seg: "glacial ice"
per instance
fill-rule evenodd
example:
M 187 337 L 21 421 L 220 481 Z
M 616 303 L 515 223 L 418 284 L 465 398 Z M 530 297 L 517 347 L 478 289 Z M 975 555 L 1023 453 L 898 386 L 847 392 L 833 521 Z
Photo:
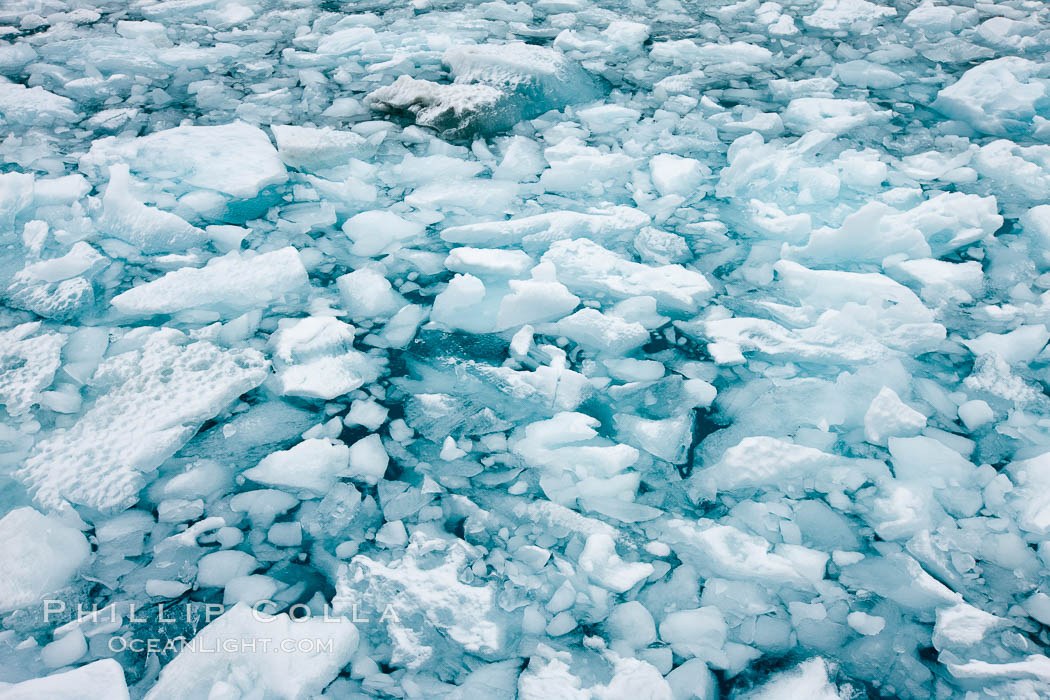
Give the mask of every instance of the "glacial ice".
M 1034 0 L 723 0 L 347 3 L 312 0 L 140 0 L 134 3 L 7 0 L 0 16 L 0 698 L 365 698 L 647 700 L 1050 697 L 1050 40 L 1050 6 Z

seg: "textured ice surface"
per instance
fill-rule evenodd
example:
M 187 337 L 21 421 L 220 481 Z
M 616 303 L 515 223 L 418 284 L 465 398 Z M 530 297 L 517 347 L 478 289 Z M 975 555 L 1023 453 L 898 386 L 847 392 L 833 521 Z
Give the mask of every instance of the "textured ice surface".
M 574 700 L 1044 698 L 1050 694 L 1050 5 L 1036 0 L 570 0 L 335 3 L 328 0 L 5 0 L 0 18 L 0 698 L 14 698 Z

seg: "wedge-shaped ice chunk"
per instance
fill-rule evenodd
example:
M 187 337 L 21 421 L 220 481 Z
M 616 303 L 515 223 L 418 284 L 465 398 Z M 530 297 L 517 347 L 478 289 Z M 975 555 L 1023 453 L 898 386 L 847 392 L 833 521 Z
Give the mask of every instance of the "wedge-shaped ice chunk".
M 328 400 L 343 395 L 377 379 L 383 368 L 382 360 L 353 349 L 354 327 L 333 317 L 312 316 L 301 319 L 281 319 L 270 339 L 278 387 L 283 395 L 298 396 Z
M 102 232 L 134 245 L 146 254 L 184 250 L 202 245 L 208 240 L 204 231 L 191 225 L 179 216 L 144 204 L 136 199 L 129 190 L 130 174 L 126 164 L 114 164 L 109 167 L 109 181 L 103 199 L 103 215 L 99 223 Z
M 113 298 L 112 304 L 116 310 L 127 316 L 151 316 L 161 314 L 171 314 L 190 309 L 214 311 L 226 318 L 235 317 L 251 309 L 267 307 L 304 290 L 308 285 L 307 273 L 295 248 L 287 247 L 263 254 L 235 251 L 211 260 L 202 268 L 184 268 L 172 271 L 158 279 L 125 291 Z
M 952 118 L 965 122 L 981 133 L 999 136 L 1014 136 L 1028 134 L 1034 129 L 1034 117 L 1046 115 L 1050 105 L 1050 82 L 1042 65 L 1034 61 L 1014 56 L 1007 56 L 984 62 L 966 71 L 959 80 L 941 90 L 932 104 L 933 108 Z
M 104 697 L 110 700 L 129 700 L 129 695 L 123 669 L 117 661 L 106 658 L 66 671 L 25 681 L 4 687 L 2 693 L 3 700 L 38 700 L 42 698 L 61 698 L 65 700 L 93 700 Z
M 140 347 L 104 360 L 93 377 L 94 402 L 72 427 L 55 431 L 37 443 L 16 476 L 32 490 L 37 501 L 45 507 L 60 508 L 67 501 L 101 510 L 121 510 L 133 504 L 149 473 L 179 449 L 192 436 L 201 423 L 217 414 L 238 396 L 259 385 L 268 375 L 269 365 L 261 354 L 251 349 L 226 351 L 205 341 L 189 342 L 185 335 L 172 329 L 161 329 L 147 336 Z
M 350 448 L 342 444 L 337 444 L 328 439 L 308 439 L 289 449 L 270 454 L 256 466 L 242 473 L 248 479 L 275 488 L 281 489 L 307 497 L 324 497 L 341 476 L 346 476 L 350 458 Z
M 61 351 L 67 337 L 59 333 L 38 333 L 41 322 L 31 322 L 0 332 L 0 404 L 4 405 L 11 416 L 18 416 L 24 414 L 40 401 L 40 393 L 51 384 L 61 362 Z
M 0 537 L 5 544 L 0 553 L 0 564 L 4 572 L 0 586 L 0 613 L 6 613 L 38 602 L 45 596 L 67 585 L 77 571 L 89 558 L 91 549 L 84 535 L 79 531 L 53 517 L 47 517 L 29 506 L 13 510 L 0 519 Z
M 617 300 L 640 296 L 654 297 L 662 310 L 695 313 L 714 291 L 702 273 L 677 265 L 649 266 L 631 261 L 587 239 L 556 241 L 543 256 L 541 260 L 555 264 L 558 280 L 575 292 L 588 295 L 603 294 Z
M 162 671 L 158 680 L 145 697 L 150 700 L 166 700 L 172 698 L 205 698 L 232 691 L 244 695 L 302 700 L 319 696 L 350 660 L 358 645 L 359 635 L 356 626 L 348 619 L 332 618 L 292 619 L 286 614 L 266 616 L 243 603 L 239 603 L 202 629 Z

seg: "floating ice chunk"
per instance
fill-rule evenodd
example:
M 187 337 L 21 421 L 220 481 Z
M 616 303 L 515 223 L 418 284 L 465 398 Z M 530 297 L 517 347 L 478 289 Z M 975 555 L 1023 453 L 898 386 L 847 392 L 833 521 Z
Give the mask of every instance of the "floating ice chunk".
M 661 196 L 676 194 L 689 198 L 695 195 L 703 195 L 705 191 L 699 187 L 705 177 L 710 176 L 710 169 L 695 159 L 682 157 L 672 154 L 659 154 L 651 158 L 649 164 L 651 176 L 655 187 Z
M 981 133 L 1002 136 L 1028 134 L 1034 129 L 1034 116 L 1045 114 L 1050 102 L 1050 80 L 1042 75 L 1040 64 L 1030 60 L 1013 56 L 1007 56 L 984 62 L 967 70 L 959 80 L 940 91 L 931 106 L 951 118 L 966 122 Z
M 1014 461 L 1005 468 L 1015 485 L 1008 495 L 1008 500 L 1018 515 L 1017 524 L 1021 530 L 1032 533 L 1041 537 L 1050 532 L 1050 453 L 1045 453 L 1031 458 Z
M 817 657 L 800 663 L 794 668 L 776 675 L 757 689 L 743 696 L 748 700 L 781 700 L 785 698 L 805 698 L 809 700 L 841 700 L 843 694 L 829 678 L 829 665 L 824 659 Z
M 468 567 L 467 558 L 474 550 L 462 540 L 429 539 L 417 531 L 412 537 L 398 566 L 388 565 L 364 555 L 356 556 L 339 570 L 332 610 L 339 615 L 357 609 L 377 612 L 368 616 L 371 630 L 385 630 L 393 647 L 392 662 L 415 670 L 425 664 L 458 664 L 464 652 L 490 659 L 505 658 L 509 651 L 507 622 L 497 604 L 495 587 L 489 583 L 472 585 L 462 582 L 461 572 Z M 413 635 L 405 635 L 399 631 L 412 624 Z
M 690 412 L 676 417 L 659 420 L 654 420 L 628 414 L 615 414 L 614 419 L 617 430 L 617 439 L 642 449 L 657 457 L 673 464 L 682 464 L 688 460 L 688 454 L 693 438 L 693 417 Z
M 313 172 L 348 165 L 351 159 L 369 155 L 370 149 L 365 138 L 356 133 L 325 128 L 320 129 L 290 125 L 271 125 L 277 147 L 277 151 L 280 158 L 287 166 L 309 172 Z
M 416 124 L 436 129 L 444 136 L 453 138 L 466 136 L 476 133 L 494 133 L 508 129 L 523 118 L 520 107 L 512 101 L 506 92 L 490 85 L 478 84 L 440 84 L 403 75 L 393 83 L 371 92 L 366 98 L 366 103 L 374 109 L 389 112 L 411 113 Z
M 611 476 L 621 472 L 633 464 L 638 459 L 638 450 L 626 445 L 618 445 L 600 437 L 595 429 L 599 424 L 598 420 L 583 414 L 571 412 L 562 412 L 549 419 L 532 423 L 517 431 L 511 445 L 512 451 L 521 456 L 530 466 L 554 472 L 570 470 L 582 478 L 593 476 Z
M 38 503 L 56 509 L 68 501 L 102 510 L 119 510 L 134 504 L 148 474 L 179 449 L 196 431 L 200 424 L 226 407 L 233 399 L 259 385 L 268 374 L 268 364 L 260 353 L 251 349 L 225 351 L 205 341 L 189 343 L 183 334 L 169 328 L 150 333 L 139 347 L 106 359 L 96 372 L 92 383 L 103 391 L 71 428 L 56 430 L 37 443 L 16 476 L 32 490 Z
M 905 404 L 891 388 L 884 386 L 870 404 L 864 416 L 865 439 L 874 444 L 885 445 L 889 437 L 911 437 L 917 435 L 926 425 L 926 416 Z
M 792 99 L 782 116 L 784 125 L 799 134 L 804 134 L 815 131 L 822 131 L 839 135 L 856 130 L 864 126 L 884 123 L 890 119 L 892 112 L 875 110 L 867 101 L 810 97 Z
M 884 257 L 900 253 L 912 258 L 927 258 L 933 252 L 942 255 L 990 236 L 1002 225 L 1003 219 L 998 213 L 995 198 L 958 193 L 944 193 L 927 200 L 913 209 L 902 212 L 879 201 L 869 202 L 844 219 L 840 229 L 824 228 L 814 230 L 805 246 L 785 246 L 785 256 L 795 260 L 831 262 L 858 261 L 881 262 Z
M 375 30 L 367 26 L 353 26 L 341 29 L 323 37 L 318 44 L 317 50 L 319 54 L 343 56 L 353 53 L 358 53 L 362 51 L 364 45 L 376 38 Z
M 676 654 L 685 658 L 700 658 L 706 660 L 721 656 L 727 639 L 728 627 L 720 610 L 712 606 L 706 606 L 701 608 L 675 611 L 668 614 L 660 624 L 660 638 L 671 646 Z
M 388 455 L 378 434 L 371 434 L 353 444 L 349 449 L 349 462 L 347 475 L 360 481 L 370 484 L 373 484 L 384 478 L 389 461 Z
M 605 620 L 604 626 L 612 639 L 624 642 L 631 649 L 641 649 L 656 641 L 656 629 L 652 615 L 646 607 L 636 600 L 618 604 Z
M 281 319 L 270 339 L 273 354 L 277 385 L 283 395 L 325 399 L 332 399 L 350 392 L 367 383 L 374 382 L 382 372 L 383 363 L 381 359 L 370 356 L 353 348 L 354 327 L 328 316 L 313 316 L 301 319 Z
M 342 226 L 342 230 L 352 242 L 351 251 L 354 255 L 372 257 L 392 252 L 403 242 L 418 236 L 423 232 L 424 228 L 421 224 L 407 220 L 391 212 L 378 210 L 362 212 L 348 219 Z
M 558 280 L 574 291 L 588 295 L 605 294 L 616 299 L 622 299 L 638 296 L 653 296 L 662 310 L 695 313 L 703 302 L 713 293 L 713 289 L 703 274 L 679 265 L 649 266 L 628 260 L 586 238 L 555 242 L 543 256 L 542 261 L 553 263 L 557 270 Z
M 994 414 L 992 410 L 986 402 L 978 399 L 965 402 L 959 406 L 958 413 L 959 417 L 968 430 L 972 432 L 994 419 Z
M 207 240 L 205 233 L 174 214 L 141 203 L 130 192 L 130 174 L 126 164 L 112 164 L 109 168 L 109 181 L 103 199 L 104 210 L 100 223 L 102 231 L 135 246 L 147 254 L 185 250 L 203 245 Z
M 650 334 L 640 323 L 625 321 L 617 317 L 604 314 L 596 309 L 586 308 L 562 319 L 553 325 L 554 334 L 565 336 L 587 349 L 602 354 L 613 356 L 623 356 L 649 342 Z
M 70 99 L 50 92 L 39 86 L 28 88 L 21 84 L 9 82 L 5 78 L 0 78 L 0 121 L 10 125 L 48 125 L 75 122 L 81 118 L 75 111 L 76 104 Z
M 803 17 L 802 21 L 807 27 L 832 32 L 865 33 L 870 31 L 885 18 L 895 16 L 898 12 L 892 7 L 887 7 L 863 0 L 823 0 L 820 6 L 813 14 Z
M 650 222 L 650 218 L 639 210 L 623 206 L 618 206 L 603 210 L 596 210 L 586 213 L 558 211 L 510 220 L 468 224 L 444 229 L 440 236 L 447 242 L 469 245 L 508 246 L 522 243 L 529 250 L 545 250 L 554 241 L 578 238 L 588 238 L 597 242 L 610 242 L 627 239 Z
M 0 564 L 4 572 L 3 581 L 0 585 L 0 612 L 5 613 L 31 605 L 68 584 L 78 570 L 90 557 L 91 549 L 83 534 L 53 517 L 45 516 L 31 507 L 21 507 L 8 512 L 0 521 L 0 536 L 6 544 L 0 551 Z
M 273 453 L 262 460 L 256 467 L 246 470 L 243 474 L 246 478 L 256 482 L 309 497 L 322 497 L 329 492 L 339 478 L 348 474 L 350 448 L 342 444 L 338 444 L 326 439 L 307 439 L 288 450 Z
M 1044 324 L 1021 326 L 1005 334 L 985 333 L 971 340 L 963 340 L 963 344 L 976 355 L 996 354 L 1009 364 L 1029 363 L 1036 358 L 1050 339 L 1050 332 Z
M 41 401 L 41 392 L 50 386 L 61 363 L 61 351 L 66 342 L 67 337 L 59 333 L 39 333 L 40 322 L 23 323 L 0 333 L 0 404 L 4 405 L 11 416 L 21 416 Z
M 696 473 L 693 480 L 707 497 L 713 498 L 715 491 L 733 491 L 751 489 L 773 489 L 786 493 L 798 494 L 811 490 L 826 493 L 844 490 L 854 491 L 867 483 L 879 481 L 891 477 L 884 463 L 873 460 L 851 459 L 824 452 L 815 448 L 793 444 L 770 436 L 745 437 L 736 445 L 727 449 L 720 460 L 712 466 Z
M 445 267 L 455 272 L 466 273 L 481 277 L 520 277 L 535 265 L 535 261 L 521 250 L 484 249 L 465 247 L 451 249 L 445 261 Z
M 258 569 L 260 565 L 256 558 L 244 552 L 236 550 L 224 550 L 207 554 L 198 561 L 197 585 L 204 587 L 224 587 L 227 583 L 236 578 L 245 576 Z
M 923 258 L 888 264 L 885 268 L 888 273 L 901 281 L 912 282 L 920 286 L 920 294 L 927 303 L 934 305 L 949 303 L 969 303 L 982 295 L 985 286 L 984 273 L 980 263 L 973 261 L 954 263 L 927 258 Z
M 577 114 L 592 134 L 600 134 L 609 133 L 625 129 L 640 119 L 641 113 L 636 109 L 615 105 L 606 104 L 579 110 Z
M 335 280 L 340 296 L 352 319 L 356 321 L 367 319 L 384 318 L 390 317 L 407 304 L 404 298 L 392 288 L 391 284 L 381 273 L 369 268 L 362 268 L 342 276 Z
M 106 658 L 66 671 L 24 681 L 3 687 L 0 691 L 0 696 L 7 700 L 38 700 L 42 698 L 61 698 L 65 700 L 92 700 L 103 697 L 113 700 L 130 700 L 123 669 L 115 659 Z
M 354 623 L 344 618 L 291 620 L 286 613 L 266 618 L 245 604 L 239 603 L 202 629 L 190 644 L 162 669 L 159 679 L 145 697 L 150 699 L 214 697 L 216 693 L 235 692 L 293 699 L 302 699 L 319 696 L 350 660 L 358 645 L 359 635 Z M 261 643 L 262 639 L 270 640 L 268 647 Z M 281 648 L 281 653 L 275 655 L 274 648 Z
M 641 562 L 627 563 L 615 551 L 615 543 L 608 535 L 596 533 L 588 536 L 583 550 L 579 556 L 579 569 L 598 585 L 616 593 L 624 593 L 654 572 L 652 564 Z
M 181 126 L 132 139 L 109 137 L 94 141 L 88 153 L 80 159 L 80 169 L 90 175 L 99 175 L 104 167 L 117 163 L 126 163 L 133 175 L 158 192 L 165 192 L 179 197 L 189 194 L 196 198 L 186 206 L 205 218 L 242 220 L 258 209 L 236 206 L 227 211 L 230 200 L 254 200 L 266 188 L 287 181 L 287 173 L 284 165 L 266 134 L 256 127 L 240 122 L 216 126 Z
M 566 286 L 556 281 L 543 279 L 511 280 L 508 283 L 511 291 L 500 302 L 496 320 L 496 330 L 510 329 L 525 324 L 539 323 L 556 320 L 566 315 L 578 306 L 580 298 L 570 292 Z
M 523 118 L 530 118 L 552 109 L 560 109 L 569 104 L 593 101 L 601 95 L 600 84 L 577 64 L 556 50 L 521 42 L 512 42 L 501 45 L 491 44 L 452 47 L 445 52 L 443 58 L 457 83 L 480 83 L 494 86 L 525 99 L 528 103 L 523 112 Z
M 308 285 L 307 273 L 295 248 L 288 247 L 262 254 L 235 251 L 211 260 L 202 268 L 184 268 L 172 271 L 160 278 L 128 290 L 113 298 L 112 304 L 120 313 L 130 316 L 150 316 L 160 314 L 171 314 L 190 309 L 214 311 L 226 318 L 235 317 L 250 309 L 267 307 L 303 291 Z
M 803 590 L 810 590 L 823 579 L 828 555 L 802 547 L 779 545 L 775 548 L 764 538 L 744 532 L 732 526 L 716 524 L 706 520 L 695 522 L 673 519 L 661 524 L 661 541 L 666 542 L 682 561 L 692 566 L 704 576 L 715 576 L 728 579 L 761 582 L 778 588 L 787 585 Z

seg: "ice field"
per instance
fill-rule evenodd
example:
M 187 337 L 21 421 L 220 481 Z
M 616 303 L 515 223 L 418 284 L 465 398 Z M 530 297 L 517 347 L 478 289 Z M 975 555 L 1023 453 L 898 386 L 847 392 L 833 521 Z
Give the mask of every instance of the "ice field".
M 1039 0 L 489 0 L 0 0 L 0 700 L 229 700 L 398 698 L 408 700 L 839 700 L 1050 697 L 1050 3 Z

